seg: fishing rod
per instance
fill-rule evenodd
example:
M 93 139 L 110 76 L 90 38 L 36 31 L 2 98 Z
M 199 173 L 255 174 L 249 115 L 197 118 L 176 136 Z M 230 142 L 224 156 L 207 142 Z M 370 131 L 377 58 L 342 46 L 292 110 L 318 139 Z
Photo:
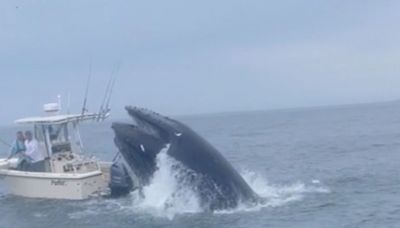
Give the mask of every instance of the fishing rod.
M 97 119 L 97 121 L 100 121 L 105 119 L 107 114 L 110 110 L 110 106 L 111 98 L 116 80 L 117 75 L 119 71 L 120 65 L 119 63 L 116 63 L 113 67 L 110 77 L 108 81 L 105 93 L 100 108 Z
M 99 121 L 101 119 L 101 115 L 103 114 L 105 106 L 108 96 L 110 88 L 112 83 L 115 70 L 115 65 L 114 65 L 112 70 L 111 73 L 110 77 L 107 84 L 105 93 L 99 110 L 98 115 L 97 121 Z
M 91 80 L 92 70 L 92 65 L 90 62 L 89 72 L 86 88 L 84 100 L 83 104 L 82 111 L 81 115 L 84 116 L 84 115 L 87 111 L 87 104 L 89 89 Z
M 107 113 L 110 109 L 109 105 L 110 107 L 110 104 L 112 95 L 116 80 L 117 80 L 117 76 L 119 72 L 120 66 L 120 64 L 118 64 L 116 71 L 115 77 L 113 79 L 109 93 L 109 95 L 107 99 L 106 106 L 105 106 L 107 111 Z
M 0 143 L 4 144 L 6 146 L 11 147 L 13 146 L 4 140 L 0 138 Z
M 0 138 L 0 143 L 4 144 L 6 146 L 12 148 L 10 147 L 14 147 L 13 146 L 4 140 Z M 15 156 L 17 155 L 15 153 L 11 153 L 7 158 L 5 161 L 8 161 Z

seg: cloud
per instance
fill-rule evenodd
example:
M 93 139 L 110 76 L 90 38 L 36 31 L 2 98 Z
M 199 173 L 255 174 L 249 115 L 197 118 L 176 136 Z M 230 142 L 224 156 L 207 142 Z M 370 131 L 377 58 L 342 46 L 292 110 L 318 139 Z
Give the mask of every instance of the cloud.
M 145 106 L 166 113 L 177 114 L 277 108 L 286 107 L 325 105 L 395 99 L 400 96 L 397 84 L 400 83 L 398 62 L 400 50 L 398 25 L 400 4 L 394 1 L 379 2 L 358 0 L 349 2 L 327 1 L 226 1 L 209 1 L 191 2 L 180 0 L 161 2 L 89 0 L 85 1 L 0 1 L 0 95 L 3 106 L 10 107 L 10 112 L 0 114 L 0 122 L 27 114 L 27 110 L 40 114 L 40 105 L 54 98 L 60 93 L 73 95 L 72 104 L 79 109 L 90 62 L 92 62 L 94 79 L 91 94 L 91 107 L 97 107 L 114 62 L 122 61 L 122 65 L 113 103 L 117 115 L 123 115 L 123 105 L 130 104 Z

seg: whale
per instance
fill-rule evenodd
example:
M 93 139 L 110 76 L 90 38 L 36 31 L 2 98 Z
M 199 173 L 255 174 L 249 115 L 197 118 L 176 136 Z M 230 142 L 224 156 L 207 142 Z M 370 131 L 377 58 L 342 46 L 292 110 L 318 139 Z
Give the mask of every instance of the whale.
M 127 122 L 115 122 L 111 124 L 115 135 L 114 142 L 118 149 L 122 162 L 124 168 L 117 169 L 116 182 L 122 182 L 110 186 L 111 192 L 115 191 L 118 195 L 122 192 L 129 192 L 135 189 L 140 189 L 150 184 L 153 176 L 157 169 L 157 155 L 164 151 L 179 164 L 176 168 L 184 169 L 181 184 L 190 185 L 191 189 L 197 194 L 202 208 L 213 211 L 234 208 L 243 203 L 257 203 L 259 199 L 258 195 L 254 192 L 239 173 L 225 157 L 212 145 L 188 126 L 178 121 L 149 110 L 137 107 L 129 106 L 124 107 L 133 121 Z M 125 180 L 129 176 L 134 183 L 127 184 L 120 180 Z M 121 192 L 121 185 L 129 187 Z M 121 172 L 123 172 L 125 177 L 121 178 Z

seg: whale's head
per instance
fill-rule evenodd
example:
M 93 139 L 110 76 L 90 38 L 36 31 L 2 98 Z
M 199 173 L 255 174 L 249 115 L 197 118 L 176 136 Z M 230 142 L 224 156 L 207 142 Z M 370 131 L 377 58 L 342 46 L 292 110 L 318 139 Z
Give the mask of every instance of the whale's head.
M 174 138 L 180 136 L 180 130 L 184 128 L 184 126 L 178 122 L 145 109 L 128 106 L 126 109 L 130 116 L 134 119 L 134 123 L 113 123 L 112 127 L 115 133 L 115 143 L 119 150 L 124 160 L 141 183 L 138 184 L 143 185 L 148 184 L 148 183 L 153 174 L 156 169 L 156 157 L 159 152 L 174 140 Z

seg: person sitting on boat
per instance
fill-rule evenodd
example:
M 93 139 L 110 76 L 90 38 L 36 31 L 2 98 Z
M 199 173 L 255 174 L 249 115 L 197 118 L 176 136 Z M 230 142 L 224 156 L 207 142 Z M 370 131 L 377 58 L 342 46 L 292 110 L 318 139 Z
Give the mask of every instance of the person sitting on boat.
M 36 139 L 34 139 L 31 131 L 26 131 L 25 134 L 25 139 L 26 137 L 25 144 L 26 149 L 25 153 L 25 157 L 26 155 L 32 163 L 38 162 L 44 160 L 44 158 L 38 147 L 38 143 Z
M 25 139 L 23 134 L 22 131 L 18 131 L 16 134 L 16 140 L 14 141 L 10 150 L 10 154 L 9 158 L 18 157 L 22 156 L 23 154 L 26 150 L 25 143 Z

